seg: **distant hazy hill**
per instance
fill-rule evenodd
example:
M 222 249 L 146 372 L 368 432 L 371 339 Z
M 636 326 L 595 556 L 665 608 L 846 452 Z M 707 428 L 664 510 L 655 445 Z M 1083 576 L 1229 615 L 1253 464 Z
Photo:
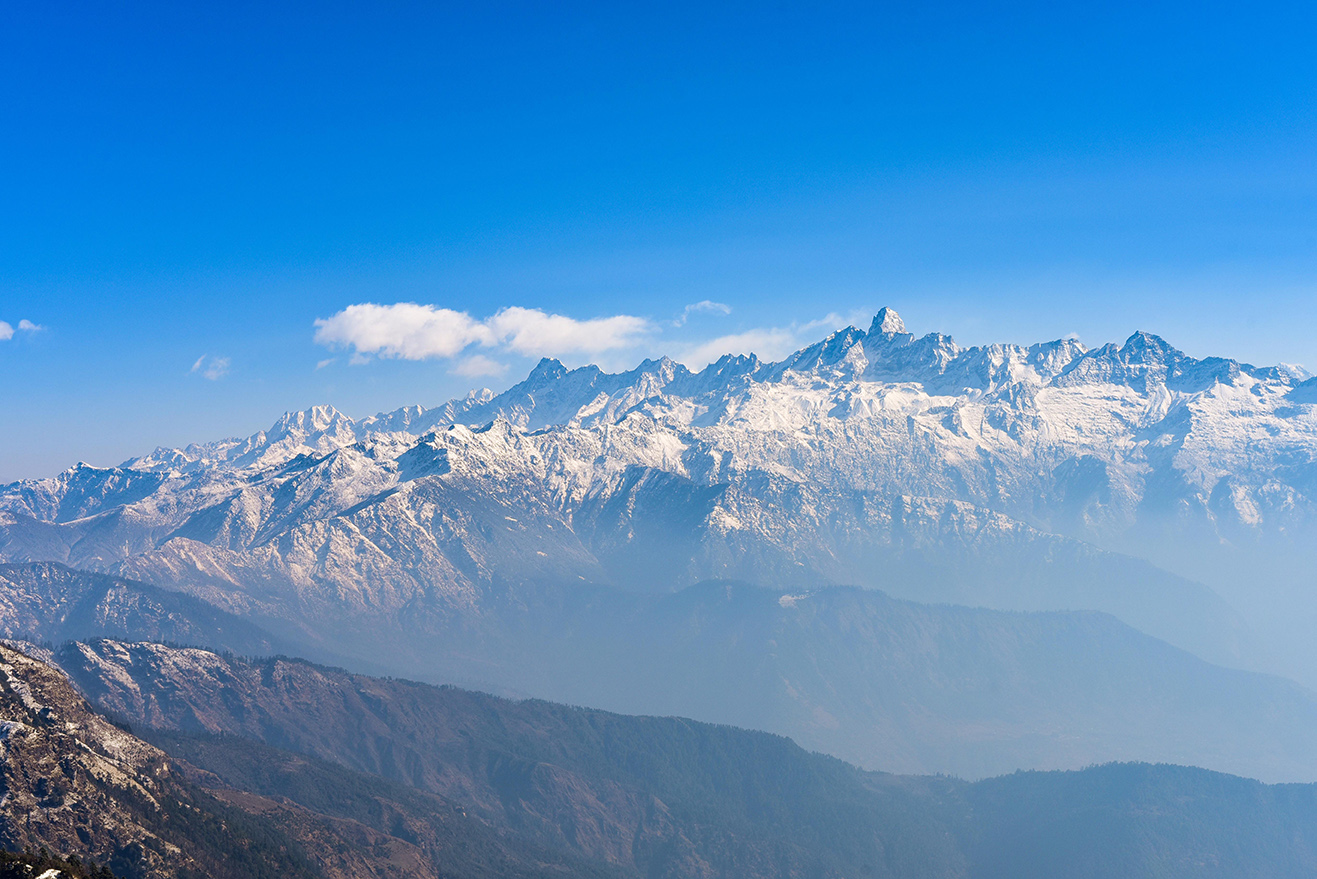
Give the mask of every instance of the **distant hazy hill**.
M 634 713 L 675 714 L 789 735 L 806 746 L 876 769 L 983 777 L 1022 768 L 1072 768 L 1119 759 L 1187 763 L 1268 780 L 1317 779 L 1317 697 L 1287 680 L 1214 666 L 1095 612 L 1013 613 L 899 601 L 876 591 L 837 587 L 788 593 L 727 581 L 711 581 L 671 594 L 641 594 L 594 586 L 520 587 L 461 625 L 437 632 L 378 622 L 321 629 L 316 656 L 338 661 L 326 643 L 358 656 L 378 653 L 375 662 L 357 660 L 357 667 Z M 198 599 L 106 576 L 37 564 L 0 567 L 0 632 L 54 643 L 72 637 L 150 637 L 256 656 L 317 646 L 274 637 Z
M 670 718 L 631 717 L 534 701 L 514 702 L 451 688 L 360 677 L 295 661 L 244 662 L 196 650 L 102 642 L 65 647 L 58 658 L 99 704 L 157 729 L 151 739 L 198 770 L 223 797 L 293 826 L 296 809 L 408 839 L 422 850 L 434 827 L 424 817 L 438 802 L 454 804 L 511 853 L 556 852 L 621 876 L 715 877 L 804 876 L 1044 877 L 1301 877 L 1317 869 L 1317 786 L 1278 786 L 1177 766 L 1110 765 L 1077 772 L 1016 774 L 977 783 L 867 773 L 770 735 Z
M 710 581 L 671 595 L 640 597 L 599 589 L 587 599 L 578 589 L 549 590 L 518 612 L 500 611 L 501 627 L 453 632 L 448 642 L 428 642 L 431 664 L 446 667 L 440 681 L 466 681 L 484 689 L 501 682 L 517 693 L 635 713 L 677 714 L 789 735 L 804 745 L 874 769 L 983 777 L 1022 768 L 1075 768 L 1116 759 L 1184 763 L 1270 780 L 1317 780 L 1317 695 L 1285 679 L 1217 667 L 1095 612 L 1016 613 L 900 601 L 873 590 L 835 588 L 783 593 L 736 582 Z
M 565 657 L 553 654 L 523 632 L 521 647 L 505 642 L 508 664 L 538 662 L 540 689 L 552 689 L 551 677 L 563 679 L 559 701 L 573 702 L 581 665 L 592 662 L 606 669 L 592 678 L 591 690 L 606 692 L 608 708 L 635 711 L 634 705 L 659 705 L 658 713 L 691 716 L 681 706 L 695 705 L 704 717 L 751 728 L 798 732 L 797 741 L 871 767 L 923 772 L 928 764 L 976 777 L 1008 771 L 1021 763 L 1074 767 L 1150 752 L 1157 761 L 1230 768 L 1257 777 L 1316 777 L 1317 699 L 1284 680 L 1218 669 L 1101 617 L 1079 615 L 1053 620 L 979 611 L 928 609 L 856 590 L 820 594 L 787 607 L 760 590 L 716 584 L 694 594 L 684 593 L 643 618 L 618 622 L 610 643 L 593 634 L 585 639 L 591 649 Z M 252 723 L 283 710 L 280 694 L 261 684 L 255 666 L 210 660 L 181 673 L 196 679 L 184 692 L 173 682 L 157 698 L 183 698 L 196 710 L 236 687 L 250 699 L 275 701 L 248 717 Z M 72 673 L 85 666 L 89 692 L 115 675 L 97 668 L 125 666 L 144 679 L 174 678 L 163 666 L 182 661 L 177 653 L 154 654 L 153 648 L 84 650 L 84 659 L 63 658 Z M 368 679 L 294 663 L 278 666 L 324 686 L 353 689 Z M 834 652 L 817 651 L 819 629 L 835 632 Z M 151 720 L 146 704 L 121 706 L 126 716 Z

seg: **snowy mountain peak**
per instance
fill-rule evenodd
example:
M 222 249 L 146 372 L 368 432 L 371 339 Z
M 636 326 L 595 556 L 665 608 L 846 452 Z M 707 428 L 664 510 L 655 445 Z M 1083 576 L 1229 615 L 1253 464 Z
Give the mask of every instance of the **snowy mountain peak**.
M 331 405 L 316 405 L 304 410 L 287 413 L 276 422 L 267 433 L 272 437 L 282 437 L 294 433 L 313 433 L 325 431 L 332 426 L 351 421 Z
M 903 320 L 895 310 L 889 307 L 883 307 L 874 318 L 869 331 L 869 335 L 880 334 L 888 335 L 903 334 L 907 332 Z
M 531 386 L 541 386 L 560 379 L 567 374 L 568 370 L 559 360 L 547 357 L 541 359 L 528 376 L 524 384 Z
M 1134 528 L 1147 492 L 1163 503 L 1195 505 L 1209 523 L 1270 521 L 1292 530 L 1292 519 L 1317 521 L 1317 501 L 1309 496 L 1317 443 L 1317 380 L 1301 384 L 1292 370 L 1253 367 L 1221 358 L 1194 359 L 1147 332 L 1090 351 L 1074 340 L 962 347 L 946 334 L 909 335 L 894 309 L 882 309 L 868 333 L 847 326 L 775 363 L 729 354 L 697 373 L 664 356 L 615 375 L 592 365 L 571 369 L 547 357 L 523 381 L 497 394 L 484 389 L 434 408 L 411 406 L 355 421 L 327 405 L 292 413 L 253 436 L 152 452 L 110 472 L 86 468 L 0 490 L 0 512 L 61 524 L 122 507 L 165 522 L 150 534 L 240 534 L 271 535 L 286 514 L 254 505 L 254 485 L 296 478 L 327 492 L 326 509 L 348 510 L 364 500 L 431 476 L 541 482 L 558 505 L 612 490 L 619 475 L 637 467 L 720 485 L 750 473 L 842 490 L 893 492 L 971 502 L 1048 528 L 1067 523 L 1088 537 Z M 1098 476 L 1070 487 L 1067 461 L 1091 460 Z M 1150 424 L 1181 425 L 1173 431 L 1146 433 Z M 1149 445 L 1174 433 L 1180 446 Z M 404 454 L 437 431 L 427 447 Z M 493 424 L 490 433 L 467 430 Z
M 1126 341 L 1120 352 L 1127 356 L 1136 355 L 1146 359 L 1165 360 L 1168 356 L 1175 357 L 1182 357 L 1183 353 L 1176 349 L 1159 336 L 1145 331 L 1136 331 Z

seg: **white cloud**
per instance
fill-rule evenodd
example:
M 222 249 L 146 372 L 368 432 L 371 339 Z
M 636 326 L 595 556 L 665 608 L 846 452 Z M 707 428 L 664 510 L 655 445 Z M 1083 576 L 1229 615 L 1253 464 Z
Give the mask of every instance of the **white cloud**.
M 315 341 L 321 345 L 352 347 L 359 354 L 413 360 L 453 357 L 473 343 L 489 344 L 493 340 L 488 328 L 465 313 L 416 303 L 399 303 L 391 305 L 364 303 L 351 305 L 329 318 L 315 320 Z
M 454 358 L 473 345 L 503 349 L 527 356 L 560 356 L 566 354 L 593 354 L 630 346 L 654 328 L 650 321 L 639 317 L 624 315 L 582 320 L 520 307 L 506 307 L 482 322 L 463 312 L 414 303 L 380 304 L 364 303 L 349 306 L 331 317 L 315 320 L 315 342 L 330 347 L 347 347 L 353 349 L 352 363 L 371 356 L 417 360 Z
M 639 337 L 651 330 L 651 323 L 644 318 L 622 315 L 580 321 L 560 315 L 547 314 L 537 309 L 510 307 L 500 311 L 485 323 L 498 341 L 517 353 L 533 356 L 552 356 L 571 353 L 594 354 L 633 345 Z
M 693 313 L 707 313 L 725 316 L 731 313 L 732 309 L 728 305 L 710 300 L 704 300 L 685 306 L 683 311 L 672 324 L 677 327 L 682 327 Z
M 678 352 L 674 357 L 694 370 L 698 370 L 727 354 L 755 354 L 762 360 L 769 361 L 781 359 L 799 348 L 798 336 L 795 330 L 787 328 L 759 328 L 736 334 L 727 335 L 696 344 Z
M 228 373 L 231 363 L 230 358 L 207 355 L 202 355 L 194 363 L 189 371 L 191 373 L 201 372 L 202 376 L 208 380 L 215 381 L 223 377 Z
M 26 319 L 20 319 L 16 327 L 0 319 L 0 341 L 7 341 L 13 338 L 17 332 L 36 332 L 44 329 L 44 327 Z
M 804 344 L 809 344 L 820 340 L 816 336 L 820 333 L 829 333 L 847 326 L 857 326 L 862 329 L 867 328 L 868 320 L 854 312 L 848 315 L 843 315 L 836 312 L 830 312 L 824 317 L 801 324 L 792 324 L 791 329 L 799 339 L 807 340 Z
M 334 357 L 323 359 L 317 362 L 315 369 L 320 370 L 325 368 L 334 363 L 338 359 Z
M 674 321 L 656 322 L 642 317 L 622 314 L 582 320 L 533 308 L 506 307 L 481 320 L 465 312 L 419 303 L 359 303 L 315 322 L 314 341 L 329 348 L 346 349 L 347 363 L 360 366 L 378 358 L 451 361 L 451 373 L 469 378 L 501 376 L 509 370 L 508 356 L 557 357 L 568 360 L 586 358 L 607 371 L 631 368 L 639 358 L 667 353 L 696 371 L 726 354 L 754 354 L 766 361 L 779 360 L 839 328 L 868 319 L 866 315 L 831 313 L 816 320 L 779 326 L 756 327 L 710 339 L 689 335 L 688 317 L 694 314 L 728 315 L 733 310 L 725 304 L 706 300 L 687 305 Z M 336 359 L 330 358 L 317 364 L 319 369 Z
M 504 374 L 508 368 L 506 364 L 499 362 L 480 354 L 476 354 L 465 358 L 458 363 L 451 372 L 466 377 L 495 377 Z
M 725 354 L 754 354 L 764 361 L 779 360 L 804 347 L 820 340 L 823 335 L 846 326 L 857 324 L 856 314 L 844 315 L 833 312 L 815 320 L 783 327 L 761 327 L 734 334 L 726 335 L 680 348 L 673 357 L 696 371 L 715 361 Z

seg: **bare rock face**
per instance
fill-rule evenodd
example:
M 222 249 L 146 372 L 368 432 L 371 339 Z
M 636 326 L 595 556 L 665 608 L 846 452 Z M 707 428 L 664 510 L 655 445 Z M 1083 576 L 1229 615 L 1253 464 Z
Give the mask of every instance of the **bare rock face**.
M 165 809 L 161 799 L 176 796 L 166 755 L 97 716 L 56 670 L 8 647 L 0 646 L 0 770 L 3 774 L 4 797 L 0 810 L 0 846 L 12 850 L 45 848 L 57 852 L 82 852 L 137 872 L 169 874 L 196 864 L 167 834 L 162 836 L 159 816 Z
M 385 875 L 369 857 L 342 857 L 346 840 L 367 830 L 298 810 L 285 810 L 273 820 L 264 813 L 276 809 L 277 803 L 257 808 L 230 790 L 231 805 L 196 787 L 167 754 L 96 714 L 58 669 L 9 646 L 0 647 L 0 850 L 47 851 L 75 857 L 82 865 L 101 864 L 123 879 L 245 879 L 257 876 L 333 879 Z M 429 864 L 411 875 L 435 875 Z

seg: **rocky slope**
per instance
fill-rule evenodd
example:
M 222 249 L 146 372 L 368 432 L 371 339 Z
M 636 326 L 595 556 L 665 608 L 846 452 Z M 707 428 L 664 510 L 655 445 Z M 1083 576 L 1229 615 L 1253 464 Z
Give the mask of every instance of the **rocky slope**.
M 165 754 L 119 729 L 92 711 L 57 671 L 10 648 L 0 646 L 0 786 L 0 848 L 16 850 L 43 848 L 106 864 L 120 877 L 175 876 L 265 876 L 314 877 L 308 863 L 267 835 L 267 828 L 243 822 L 180 778 Z

